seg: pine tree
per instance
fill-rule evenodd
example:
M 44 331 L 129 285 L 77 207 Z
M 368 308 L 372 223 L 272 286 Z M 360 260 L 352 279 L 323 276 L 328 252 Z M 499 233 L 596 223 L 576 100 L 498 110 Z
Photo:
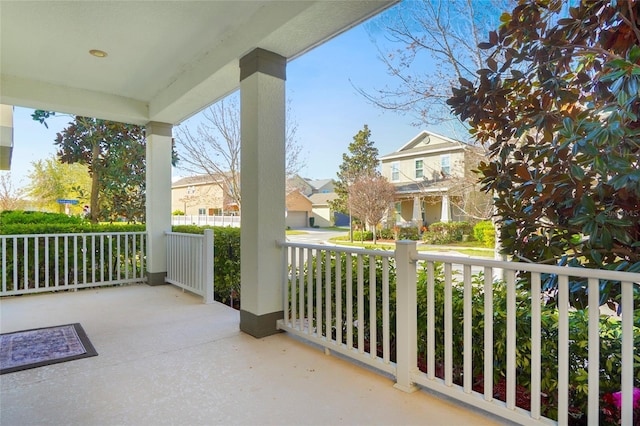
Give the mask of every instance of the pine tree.
M 378 158 L 379 151 L 374 145 L 374 141 L 370 140 L 371 132 L 366 124 L 363 129 L 358 132 L 354 137 L 348 148 L 348 153 L 343 153 L 343 161 L 339 167 L 337 175 L 338 179 L 334 187 L 334 189 L 338 196 L 331 204 L 333 211 L 348 214 L 348 205 L 347 203 L 349 186 L 358 179 L 367 176 L 376 176 L 380 175 L 378 168 L 379 163 Z

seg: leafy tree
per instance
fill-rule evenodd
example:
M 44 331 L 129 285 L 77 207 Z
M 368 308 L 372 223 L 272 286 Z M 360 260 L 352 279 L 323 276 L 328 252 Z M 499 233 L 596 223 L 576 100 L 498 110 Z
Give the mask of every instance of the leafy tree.
M 15 188 L 13 185 L 10 172 L 2 172 L 0 175 L 0 211 L 13 210 L 22 209 L 25 203 L 23 199 L 24 191 L 19 188 Z
M 32 170 L 28 176 L 30 181 L 26 188 L 27 195 L 41 208 L 51 211 L 57 211 L 64 214 L 65 209 L 64 205 L 57 203 L 57 199 L 78 199 L 78 204 L 69 206 L 71 212 L 79 215 L 82 211 L 82 206 L 87 204 L 89 190 L 91 186 L 91 180 L 86 166 L 81 164 L 65 164 L 59 161 L 54 157 L 32 162 Z
M 386 178 L 378 174 L 366 174 L 355 179 L 348 189 L 349 193 L 348 202 L 354 215 L 371 227 L 373 234 L 373 243 L 376 244 L 376 228 L 385 216 L 394 200 L 395 194 L 395 186 L 388 182 Z
M 146 145 L 143 127 L 135 125 L 79 116 L 75 116 L 67 128 L 57 134 L 55 144 L 59 147 L 58 158 L 65 163 L 79 163 L 87 166 L 92 180 L 90 188 L 90 218 L 93 223 L 102 220 L 112 221 L 124 216 L 130 221 L 143 221 L 145 216 L 145 189 Z M 32 115 L 33 119 L 47 126 L 46 119 L 55 116 L 55 112 L 36 110 Z M 177 154 L 173 151 L 173 162 L 177 162 Z M 83 191 L 80 196 L 88 196 Z
M 342 157 L 344 161 L 340 164 L 337 176 L 338 178 L 334 186 L 334 190 L 339 197 L 330 202 L 332 210 L 344 213 L 348 213 L 348 202 L 349 186 L 354 183 L 357 179 L 369 176 L 378 175 L 378 157 L 379 151 L 374 145 L 374 141 L 370 141 L 371 132 L 366 124 L 353 138 L 353 140 L 348 147 L 348 153 L 344 153 Z
M 449 102 L 454 112 L 468 122 L 476 140 L 488 146 L 491 158 L 480 166 L 485 190 L 495 193 L 495 204 L 501 224 L 500 238 L 505 251 L 521 261 L 556 263 L 588 267 L 640 271 L 640 50 L 639 5 L 633 2 L 601 0 L 582 2 L 567 9 L 565 2 L 558 0 L 537 2 L 521 0 L 511 13 L 502 14 L 500 29 L 489 33 L 488 41 L 479 45 L 490 53 L 475 82 L 462 78 Z M 574 282 L 571 289 L 574 306 L 585 306 L 584 282 Z M 615 296 L 618 290 L 606 283 L 603 287 L 602 301 Z
M 378 46 L 380 59 L 385 65 L 392 79 L 390 85 L 370 91 L 360 88 L 359 92 L 376 105 L 384 109 L 411 114 L 415 119 L 415 125 L 436 124 L 452 120 L 452 116 L 446 102 L 459 78 L 472 79 L 476 69 L 480 68 L 488 53 L 477 46 L 487 32 L 497 26 L 500 13 L 510 8 L 511 0 L 419 0 L 402 2 L 395 7 L 395 13 L 381 15 L 370 24 L 372 34 L 380 28 L 385 34 L 385 43 Z
M 79 163 L 87 166 L 92 179 L 90 199 L 90 218 L 93 223 L 102 220 L 112 220 L 121 215 L 135 221 L 144 219 L 145 152 L 144 129 L 140 126 L 92 118 L 76 116 L 62 132 L 57 134 L 55 144 L 59 147 L 58 156 L 63 163 Z
M 221 188 L 227 200 L 224 204 L 233 203 L 241 207 L 241 179 L 240 174 L 241 134 L 240 111 L 237 96 L 232 96 L 211 106 L 202 113 L 203 120 L 199 123 L 194 131 L 187 126 L 181 126 L 177 128 L 177 143 L 182 165 L 182 169 L 191 173 L 208 175 Z M 288 179 L 296 174 L 304 165 L 301 146 L 296 139 L 297 123 L 293 120 L 287 120 L 285 140 L 286 164 L 285 174 Z M 287 109 L 287 116 L 291 116 L 290 108 Z

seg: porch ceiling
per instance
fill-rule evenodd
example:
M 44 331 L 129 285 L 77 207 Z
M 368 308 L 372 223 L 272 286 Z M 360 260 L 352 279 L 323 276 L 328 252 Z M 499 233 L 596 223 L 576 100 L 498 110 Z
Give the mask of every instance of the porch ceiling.
M 139 124 L 155 121 L 177 124 L 239 87 L 239 58 L 258 47 L 275 52 L 291 60 L 317 45 L 389 7 L 398 0 L 341 1 L 126 1 L 2 1 L 0 7 L 0 103 L 90 116 Z M 91 49 L 107 51 L 108 57 L 98 58 L 88 54 Z

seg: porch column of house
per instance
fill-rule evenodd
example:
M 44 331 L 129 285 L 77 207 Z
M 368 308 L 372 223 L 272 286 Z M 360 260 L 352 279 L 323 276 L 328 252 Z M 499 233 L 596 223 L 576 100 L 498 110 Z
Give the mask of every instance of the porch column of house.
M 420 199 L 419 196 L 414 196 L 413 203 L 412 221 L 414 226 L 421 227 L 422 225 L 422 211 L 420 203 Z
M 166 246 L 165 233 L 171 230 L 171 178 L 172 144 L 172 124 L 157 122 L 149 122 L 146 126 L 146 229 L 148 238 L 147 243 L 147 281 L 149 285 L 157 285 L 164 284 L 167 271 Z
M 450 222 L 451 218 L 450 211 L 449 197 L 447 193 L 442 195 L 441 208 L 441 217 L 440 221 L 443 222 Z
M 281 250 L 275 242 L 285 239 L 285 91 L 286 59 L 278 54 L 261 49 L 256 49 L 240 59 L 241 120 L 241 224 L 241 294 L 240 329 L 254 337 L 262 337 L 276 333 L 276 321 L 283 318 L 282 283 L 283 270 Z
M 10 170 L 13 146 L 13 105 L 8 105 L 0 104 L 0 170 Z

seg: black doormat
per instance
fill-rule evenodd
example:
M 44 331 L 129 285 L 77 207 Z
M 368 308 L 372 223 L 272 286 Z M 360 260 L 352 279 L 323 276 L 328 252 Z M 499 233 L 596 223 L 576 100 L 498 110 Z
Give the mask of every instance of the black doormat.
M 79 323 L 34 329 L 2 334 L 0 334 L 0 374 L 4 374 L 88 357 L 97 356 L 98 354 Z

